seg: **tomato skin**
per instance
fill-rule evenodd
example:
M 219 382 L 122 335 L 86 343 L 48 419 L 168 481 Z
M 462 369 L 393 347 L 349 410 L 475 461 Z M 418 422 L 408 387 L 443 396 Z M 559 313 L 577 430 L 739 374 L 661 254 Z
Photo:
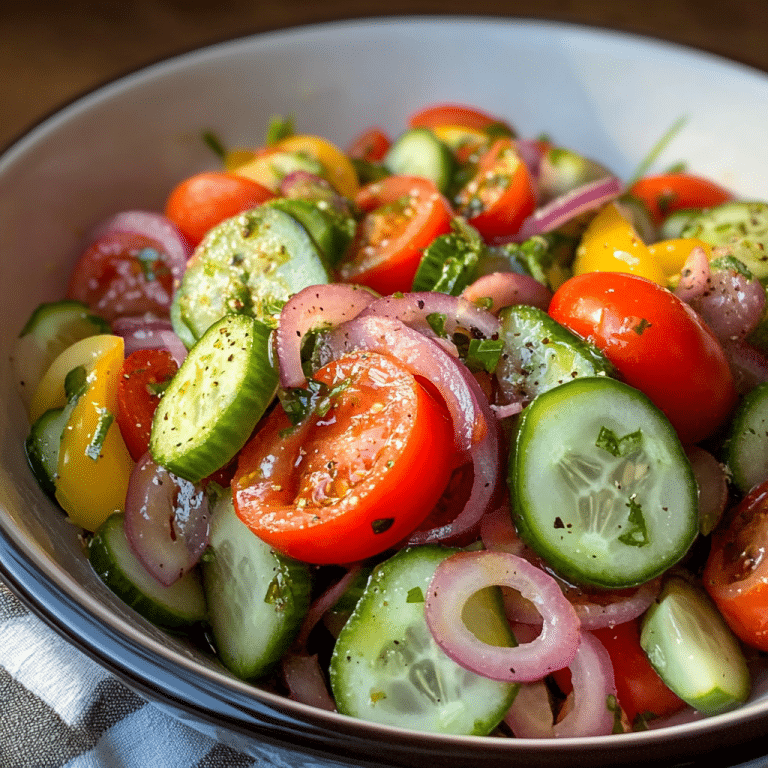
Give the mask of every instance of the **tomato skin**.
M 608 652 L 613 665 L 618 700 L 631 724 L 639 714 L 659 717 L 668 716 L 684 708 L 687 704 L 669 689 L 652 666 L 640 643 L 640 623 L 636 620 L 609 627 L 593 630 L 593 634 L 600 640 Z
M 110 321 L 122 316 L 149 314 L 159 317 L 167 317 L 170 309 L 173 287 L 173 275 L 163 260 L 164 253 L 159 242 L 145 236 L 126 232 L 113 232 L 97 239 L 84 250 L 72 271 L 66 297 L 84 302 L 93 311 Z
M 377 353 L 352 353 L 323 367 L 314 377 L 332 388 L 345 383 L 331 399 L 330 411 L 312 414 L 292 430 L 282 408 L 276 407 L 241 453 L 232 486 L 237 514 L 258 536 L 279 551 L 300 560 L 316 564 L 349 563 L 378 554 L 402 541 L 428 514 L 442 494 L 451 473 L 453 453 L 452 432 L 446 412 L 397 360 Z
M 452 210 L 448 202 L 439 192 L 433 182 L 421 177 L 391 176 L 364 186 L 355 198 L 355 205 L 365 213 L 346 258 L 339 270 L 343 281 L 364 284 L 383 295 L 410 290 L 424 250 L 436 237 L 451 231 Z
M 442 126 L 451 125 L 480 130 L 493 126 L 500 125 L 512 131 L 511 127 L 504 121 L 474 107 L 459 104 L 441 103 L 424 108 L 411 115 L 408 120 L 408 125 L 413 128 L 418 127 L 436 128 Z
M 764 651 L 768 651 L 768 562 L 764 556 L 765 549 L 768 544 L 768 481 L 752 489 L 729 515 L 726 524 L 713 533 L 711 550 L 703 572 L 703 584 L 732 631 L 746 644 Z
M 709 329 L 692 309 L 668 290 L 639 276 L 624 273 L 592 272 L 571 278 L 556 291 L 549 306 L 550 316 L 571 331 L 593 343 L 608 357 L 626 383 L 644 392 L 669 418 L 684 445 L 694 444 L 711 435 L 728 417 L 737 401 L 733 377 L 722 347 Z
M 346 149 L 346 154 L 353 159 L 369 162 L 377 162 L 382 160 L 391 146 L 391 141 L 388 135 L 381 128 L 373 127 L 364 131 L 352 140 Z
M 526 165 L 519 156 L 511 139 L 503 138 L 496 140 L 480 158 L 476 174 L 457 194 L 456 201 L 458 212 L 466 216 L 470 225 L 474 227 L 488 240 L 516 233 L 525 218 L 534 211 L 536 204 L 536 192 L 534 182 Z
M 726 189 L 705 178 L 687 173 L 671 173 L 645 177 L 638 180 L 629 188 L 629 193 L 643 201 L 647 207 L 655 224 L 659 225 L 669 214 L 684 208 L 704 208 L 726 202 L 733 199 L 733 195 Z
M 123 363 L 117 385 L 117 421 L 124 441 L 133 460 L 137 462 L 149 448 L 152 419 L 161 395 L 163 385 L 169 382 L 179 368 L 169 351 L 161 349 L 145 349 L 135 351 L 127 356 Z
M 179 183 L 171 192 L 165 203 L 165 215 L 177 225 L 193 247 L 199 243 L 208 230 L 225 219 L 255 207 L 275 196 L 273 192 L 255 181 L 228 172 L 203 172 L 190 177 Z

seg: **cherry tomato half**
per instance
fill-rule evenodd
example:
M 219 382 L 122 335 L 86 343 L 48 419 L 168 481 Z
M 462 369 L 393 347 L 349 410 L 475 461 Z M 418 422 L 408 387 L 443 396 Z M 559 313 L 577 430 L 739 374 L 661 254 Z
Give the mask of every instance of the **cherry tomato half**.
M 185 179 L 172 190 L 165 204 L 165 215 L 178 226 L 193 247 L 199 243 L 208 230 L 225 219 L 255 207 L 274 196 L 273 192 L 255 181 L 231 173 L 221 172 L 204 172 Z
M 768 547 L 768 481 L 753 488 L 729 516 L 727 524 L 713 533 L 711 550 L 703 574 L 703 584 L 733 632 L 744 642 L 763 651 L 768 651 L 768 559 L 765 552 Z
M 502 138 L 496 140 L 480 158 L 475 176 L 456 194 L 456 208 L 487 240 L 516 233 L 525 218 L 532 213 L 536 205 L 536 191 L 529 170 L 518 154 L 512 139 Z
M 703 208 L 733 200 L 733 195 L 724 188 L 705 178 L 685 173 L 672 173 L 645 177 L 640 179 L 630 187 L 629 193 L 643 201 L 647 207 L 655 223 L 660 224 L 666 216 L 678 210 L 688 208 Z
M 326 365 L 314 377 L 328 388 L 320 406 L 292 430 L 282 408 L 276 407 L 241 453 L 232 486 L 237 514 L 252 531 L 275 549 L 297 559 L 316 564 L 347 563 L 373 556 L 397 544 L 420 524 L 440 498 L 454 467 L 451 426 L 444 410 L 397 360 L 377 353 L 353 353 Z
M 93 311 L 110 321 L 122 316 L 149 314 L 159 317 L 167 317 L 170 309 L 173 287 L 173 276 L 165 261 L 166 257 L 160 244 L 153 239 L 133 233 L 113 232 L 98 239 L 87 247 L 80 257 L 70 276 L 67 298 L 83 301 Z
M 685 445 L 696 443 L 712 434 L 728 417 L 736 401 L 733 377 L 722 347 L 709 329 L 692 309 L 668 290 L 644 278 L 626 273 L 592 272 L 571 278 L 556 291 L 549 306 L 549 315 L 569 330 L 595 344 L 609 359 L 626 382 L 645 393 L 668 417 Z
M 424 178 L 408 176 L 391 176 L 362 188 L 355 199 L 356 206 L 365 212 L 347 257 L 340 267 L 342 280 L 367 285 L 383 295 L 410 290 L 424 250 L 437 236 L 450 232 L 452 213 L 449 203 L 439 192 L 434 183 Z
M 389 136 L 380 128 L 373 127 L 364 131 L 352 140 L 346 149 L 346 154 L 352 159 L 373 162 L 381 161 L 389 150 L 391 143 Z
M 145 349 L 135 351 L 126 357 L 123 363 L 117 385 L 117 421 L 124 441 L 134 461 L 138 461 L 148 449 L 153 415 L 165 387 L 179 368 L 169 351 L 161 349 Z
M 433 105 L 420 110 L 410 116 L 408 123 L 411 128 L 420 127 L 435 128 L 443 126 L 459 126 L 472 129 L 483 130 L 497 126 L 501 127 L 511 134 L 512 130 L 511 126 L 505 121 L 479 109 L 471 106 L 445 103 Z

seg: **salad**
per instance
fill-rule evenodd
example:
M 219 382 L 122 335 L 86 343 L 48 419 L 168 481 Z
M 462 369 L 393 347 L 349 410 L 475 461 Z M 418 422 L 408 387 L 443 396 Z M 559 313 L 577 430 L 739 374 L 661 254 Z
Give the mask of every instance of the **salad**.
M 438 733 L 541 738 L 614 734 L 728 711 L 745 702 L 768 642 L 765 542 L 768 532 L 768 324 L 766 317 L 768 202 L 741 200 L 710 180 L 681 169 L 626 180 L 548 137 L 519 137 L 510 121 L 470 106 L 439 103 L 414 113 L 397 137 L 371 127 L 343 150 L 325 138 L 297 132 L 292 119 L 274 118 L 260 147 L 228 148 L 206 135 L 221 165 L 178 182 L 162 211 L 128 210 L 93 225 L 62 299 L 37 307 L 17 339 L 12 361 L 31 426 L 25 447 L 31 469 L 44 491 L 84 533 L 87 557 L 105 584 L 145 618 L 213 653 L 232 674 L 309 704 L 382 724 Z

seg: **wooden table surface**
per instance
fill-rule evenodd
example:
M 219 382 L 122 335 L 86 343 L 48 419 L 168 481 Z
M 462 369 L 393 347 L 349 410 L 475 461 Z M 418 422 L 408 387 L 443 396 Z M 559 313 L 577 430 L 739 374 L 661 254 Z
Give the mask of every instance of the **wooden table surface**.
M 253 33 L 307 23 L 376 15 L 433 14 L 484 15 L 535 18 L 584 24 L 642 34 L 704 49 L 768 72 L 768 0 L 535 0 L 475 0 L 471 4 L 463 0 L 220 0 L 211 3 L 200 0 L 5 0 L 0 15 L 0 147 L 46 114 L 81 93 L 112 78 L 159 59 L 206 44 Z

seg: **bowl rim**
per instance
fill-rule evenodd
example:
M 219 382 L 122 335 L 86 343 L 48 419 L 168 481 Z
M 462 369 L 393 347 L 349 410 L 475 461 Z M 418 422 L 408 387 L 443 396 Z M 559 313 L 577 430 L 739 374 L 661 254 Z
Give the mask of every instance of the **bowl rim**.
M 291 745 L 339 758 L 340 750 L 356 754 L 355 765 L 370 752 L 371 739 L 388 744 L 393 764 L 416 765 L 447 745 L 456 759 L 478 756 L 509 759 L 510 754 L 533 756 L 561 755 L 564 748 L 582 752 L 586 739 L 539 740 L 441 736 L 385 727 L 313 708 L 264 691 L 254 696 L 252 686 L 224 672 L 210 670 L 151 641 L 93 600 L 90 612 L 77 597 L 79 584 L 65 570 L 24 546 L 23 537 L 0 511 L 0 577 L 25 605 L 60 635 L 147 699 L 163 702 L 214 725 L 221 725 L 279 746 Z M 609 43 L 628 42 L 704 59 L 765 79 L 766 72 L 711 52 L 654 37 L 597 26 L 525 17 L 435 15 L 386 15 L 303 24 L 229 38 L 164 57 L 121 73 L 76 95 L 41 117 L 0 150 L 0 172 L 6 159 L 20 152 L 72 111 L 87 108 L 88 103 L 169 67 L 181 67 L 186 60 L 223 52 L 227 47 L 273 44 L 290 37 L 319 34 L 331 29 L 387 25 L 451 24 L 465 26 L 492 24 L 596 36 Z M 587 739 L 591 747 L 629 753 L 667 744 L 676 736 L 690 739 L 699 736 L 703 743 L 728 743 L 732 726 L 750 727 L 768 719 L 768 705 L 751 705 L 715 718 L 658 730 Z M 192 704 L 184 694 L 192 690 L 208 704 Z M 149 647 L 139 654 L 131 645 L 138 637 Z M 45 566 L 55 573 L 57 582 L 47 576 Z M 399 738 L 408 744 L 402 748 L 395 744 Z M 114 650 L 113 656 L 104 652 L 105 646 Z M 753 756 L 765 754 L 765 746 Z

